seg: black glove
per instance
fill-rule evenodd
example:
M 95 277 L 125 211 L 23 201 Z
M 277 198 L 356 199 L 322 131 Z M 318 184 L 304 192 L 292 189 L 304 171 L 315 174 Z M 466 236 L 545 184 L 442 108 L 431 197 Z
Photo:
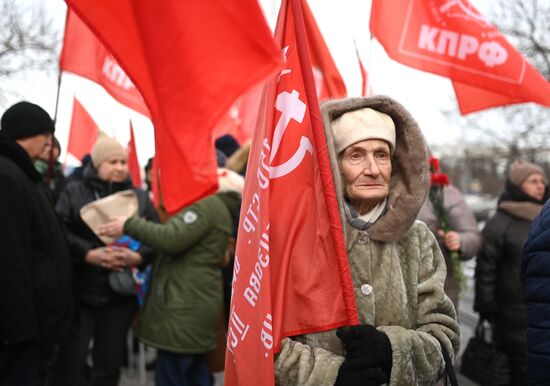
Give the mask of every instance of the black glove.
M 355 373 L 369 369 L 371 370 L 370 374 L 372 377 L 372 370 L 381 370 L 384 376 L 383 381 L 375 384 L 387 383 L 390 377 L 392 364 L 392 351 L 391 344 L 387 335 L 378 331 L 373 325 L 360 325 L 339 329 L 336 333 L 343 343 L 346 353 L 346 358 L 340 369 L 343 377 L 345 373 Z M 378 382 L 378 377 L 373 377 L 371 381 Z
M 387 383 L 386 376 L 382 369 L 377 367 L 371 368 L 364 368 L 356 370 L 352 370 L 341 367 L 338 373 L 338 375 L 334 386 L 378 386 Z

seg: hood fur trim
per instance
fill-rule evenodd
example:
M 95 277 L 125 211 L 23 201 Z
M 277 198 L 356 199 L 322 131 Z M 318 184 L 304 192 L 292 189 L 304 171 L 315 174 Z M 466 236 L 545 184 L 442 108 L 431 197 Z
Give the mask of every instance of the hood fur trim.
M 327 101 L 321 105 L 321 111 L 333 174 L 335 186 L 342 223 L 345 228 L 349 226 L 344 209 L 344 185 L 342 176 L 338 166 L 338 161 L 330 128 L 331 122 L 346 112 L 368 107 L 389 115 L 395 123 L 396 131 L 396 145 L 395 152 L 392 162 L 392 172 L 386 212 L 367 230 L 372 240 L 384 241 L 393 241 L 397 240 L 408 231 L 417 217 L 419 211 L 426 198 L 429 187 L 429 173 L 427 149 L 426 143 L 418 125 L 407 110 L 399 103 L 387 96 L 376 96 L 372 97 L 350 98 Z
M 507 201 L 503 201 L 498 204 L 498 209 L 508 213 L 513 216 L 524 220 L 532 222 L 539 214 L 542 209 L 543 205 L 530 202 Z

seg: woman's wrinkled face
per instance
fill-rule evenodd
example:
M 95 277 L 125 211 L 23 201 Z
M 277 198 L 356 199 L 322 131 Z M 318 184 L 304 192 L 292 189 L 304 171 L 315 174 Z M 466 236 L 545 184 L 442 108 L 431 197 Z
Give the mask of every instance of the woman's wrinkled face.
M 355 143 L 347 147 L 340 155 L 340 168 L 344 177 L 345 189 L 345 196 L 353 207 L 361 214 L 365 214 L 388 196 L 392 169 L 390 148 L 388 143 L 382 140 L 374 139 L 370 139 Z
M 540 201 L 544 198 L 545 188 L 546 188 L 545 183 L 545 179 L 543 175 L 539 173 L 533 173 L 525 179 L 520 188 L 528 195 Z
M 122 182 L 126 180 L 129 172 L 127 162 L 127 157 L 115 156 L 99 164 L 97 171 L 98 177 L 103 180 L 110 182 Z

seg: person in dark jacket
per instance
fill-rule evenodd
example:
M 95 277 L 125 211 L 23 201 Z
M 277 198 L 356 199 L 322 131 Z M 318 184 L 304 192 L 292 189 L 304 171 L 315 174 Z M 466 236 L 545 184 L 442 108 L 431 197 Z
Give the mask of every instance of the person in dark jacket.
M 63 165 L 58 160 L 61 150 L 59 141 L 54 137 L 52 137 L 52 142 L 51 146 L 47 146 L 42 153 L 34 163 L 34 166 L 41 175 L 44 183 L 50 190 L 54 203 L 56 202 L 61 192 L 66 185 L 63 170 Z
M 522 250 L 521 273 L 521 279 L 527 311 L 527 365 L 529 385 L 550 385 L 550 202 L 546 202 L 539 216 L 533 222 L 529 236 Z
M 48 113 L 38 106 L 28 102 L 20 102 L 10 107 L 1 117 L 0 144 L 0 263 L 3 274 L 0 283 L 0 385 L 44 385 L 47 363 L 55 345 L 69 337 L 75 308 L 71 280 L 70 254 L 63 231 L 40 175 L 32 164 L 51 141 L 54 125 Z
M 542 168 L 530 162 L 519 160 L 511 164 L 505 190 L 499 198 L 497 212 L 488 222 L 483 232 L 483 244 L 477 258 L 475 281 L 475 295 L 474 310 L 480 313 L 480 318 L 489 320 L 493 327 L 494 342 L 510 357 L 512 385 L 527 385 L 526 356 L 526 310 L 523 298 L 520 280 L 520 262 L 522 246 L 526 239 L 533 220 L 539 213 L 548 196 L 547 178 Z
M 233 217 L 238 216 L 244 179 L 236 173 L 224 169 L 219 171 L 219 191 L 183 209 L 172 217 L 164 224 L 156 224 L 134 217 L 128 219 L 116 218 L 104 225 L 103 233 L 114 237 L 124 233 L 139 240 L 161 252 L 153 268 L 151 287 L 136 328 L 136 334 L 142 341 L 158 350 L 154 382 L 158 386 L 211 386 L 211 379 L 204 356 L 217 347 L 219 320 L 222 312 L 223 298 L 221 267 L 229 240 L 233 234 Z
M 119 368 L 122 362 L 127 332 L 138 308 L 136 295 L 122 295 L 115 292 L 109 283 L 109 274 L 114 271 L 119 271 L 125 267 L 145 266 L 153 260 L 154 252 L 149 248 L 142 245 L 135 251 L 130 248 L 106 245 L 81 218 L 80 211 L 83 206 L 91 202 L 121 191 L 132 190 L 136 194 L 138 202 L 138 215 L 152 221 L 158 221 L 155 211 L 146 191 L 132 187 L 128 171 L 126 150 L 114 139 L 107 136 L 100 136 L 91 152 L 92 162 L 84 171 L 83 179 L 69 184 L 62 193 L 57 203 L 56 208 L 65 225 L 72 255 L 80 314 L 80 334 L 65 347 L 60 357 L 54 385 L 76 385 L 84 369 L 90 341 L 93 338 L 92 360 L 93 364 L 92 377 L 92 385 L 117 385 L 120 377 Z

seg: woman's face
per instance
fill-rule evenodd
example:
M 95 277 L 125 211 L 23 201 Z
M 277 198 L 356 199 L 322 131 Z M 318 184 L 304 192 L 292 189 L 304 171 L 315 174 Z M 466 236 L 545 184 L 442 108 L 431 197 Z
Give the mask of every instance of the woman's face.
M 545 179 L 543 175 L 539 173 L 533 173 L 522 183 L 521 188 L 526 194 L 540 201 L 544 198 L 545 188 Z
M 390 148 L 388 143 L 382 140 L 375 139 L 371 139 L 355 143 L 347 147 L 342 153 L 340 157 L 340 168 L 344 177 L 345 187 L 345 195 L 353 207 L 361 214 L 365 214 L 371 209 L 388 196 L 392 169 Z
M 116 156 L 101 163 L 98 168 L 97 173 L 99 178 L 106 181 L 111 182 L 122 182 L 126 180 L 129 172 L 126 157 Z

